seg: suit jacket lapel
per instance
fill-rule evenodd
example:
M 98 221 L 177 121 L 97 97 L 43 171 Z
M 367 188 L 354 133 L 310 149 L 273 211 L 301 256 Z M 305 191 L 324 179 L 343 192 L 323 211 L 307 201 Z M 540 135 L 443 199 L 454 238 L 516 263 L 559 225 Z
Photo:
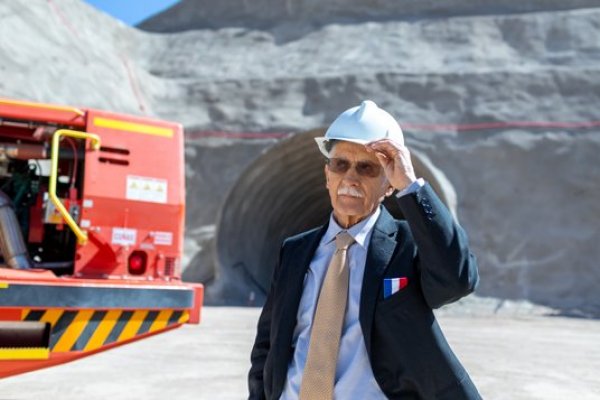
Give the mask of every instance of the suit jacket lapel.
M 374 310 L 380 288 L 383 283 L 383 276 L 388 265 L 391 260 L 398 243 L 395 238 L 397 231 L 397 226 L 393 218 L 383 206 L 381 214 L 374 227 L 368 250 L 363 281 L 361 296 L 359 318 L 365 341 L 367 351 L 370 355 L 371 345 L 371 332 Z
M 296 317 L 303 290 L 304 278 L 317 248 L 323 235 L 327 231 L 328 224 L 325 225 L 311 234 L 303 238 L 302 242 L 297 244 L 293 250 L 286 265 L 286 279 L 282 286 L 286 288 L 284 296 L 285 300 L 282 309 L 282 331 L 285 339 L 284 343 L 291 342 L 296 322 Z

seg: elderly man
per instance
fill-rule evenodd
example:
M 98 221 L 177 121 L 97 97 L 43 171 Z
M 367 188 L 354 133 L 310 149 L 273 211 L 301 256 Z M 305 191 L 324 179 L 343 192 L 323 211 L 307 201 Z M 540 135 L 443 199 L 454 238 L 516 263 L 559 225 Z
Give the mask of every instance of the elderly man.
M 323 138 L 315 139 L 326 158 L 325 177 L 333 211 L 326 225 L 287 239 L 282 245 L 270 292 L 259 320 L 249 376 L 250 399 L 355 400 L 386 399 L 480 399 L 477 390 L 444 338 L 432 310 L 471 293 L 478 283 L 477 263 L 469 250 L 466 235 L 427 183 L 415 176 L 408 149 L 404 145 L 402 131 L 392 116 L 370 101 L 364 101 L 361 105 L 345 111 L 331 125 Z M 395 220 L 381 205 L 381 201 L 395 191 L 405 220 Z

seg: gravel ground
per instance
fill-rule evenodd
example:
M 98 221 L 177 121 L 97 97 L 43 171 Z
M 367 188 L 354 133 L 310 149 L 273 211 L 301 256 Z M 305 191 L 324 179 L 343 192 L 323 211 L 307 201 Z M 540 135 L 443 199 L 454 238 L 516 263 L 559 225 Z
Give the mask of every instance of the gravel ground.
M 245 376 L 249 365 L 248 359 L 259 309 L 247 308 L 205 307 L 201 325 L 187 327 L 62 366 L 10 378 L 0 381 L 0 399 L 119 399 L 243 399 L 246 394 Z M 600 399 L 600 378 L 596 375 L 600 368 L 600 321 L 559 317 L 523 316 L 463 316 L 440 314 L 439 320 L 453 348 L 470 373 L 485 399 L 526 400 Z

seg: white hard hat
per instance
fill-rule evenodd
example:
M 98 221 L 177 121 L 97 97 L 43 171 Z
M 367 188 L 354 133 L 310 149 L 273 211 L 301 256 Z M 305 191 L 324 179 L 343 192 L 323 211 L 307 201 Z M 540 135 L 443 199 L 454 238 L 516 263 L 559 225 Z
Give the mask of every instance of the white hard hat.
M 326 142 L 330 140 L 339 140 L 352 142 L 360 144 L 366 144 L 373 141 L 388 138 L 404 146 L 404 140 L 402 131 L 396 120 L 387 112 L 377 106 L 373 101 L 365 100 L 359 106 L 353 107 L 341 113 L 329 127 L 324 137 L 319 137 L 315 138 L 321 152 L 328 158 L 329 154 L 325 147 Z

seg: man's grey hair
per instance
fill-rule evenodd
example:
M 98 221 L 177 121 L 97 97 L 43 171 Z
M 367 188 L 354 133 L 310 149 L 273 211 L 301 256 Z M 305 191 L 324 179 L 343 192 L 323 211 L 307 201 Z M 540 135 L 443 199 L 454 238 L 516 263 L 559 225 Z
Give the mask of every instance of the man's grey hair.
M 325 141 L 324 144 L 325 149 L 329 156 L 333 148 L 340 140 L 338 139 L 332 139 Z

